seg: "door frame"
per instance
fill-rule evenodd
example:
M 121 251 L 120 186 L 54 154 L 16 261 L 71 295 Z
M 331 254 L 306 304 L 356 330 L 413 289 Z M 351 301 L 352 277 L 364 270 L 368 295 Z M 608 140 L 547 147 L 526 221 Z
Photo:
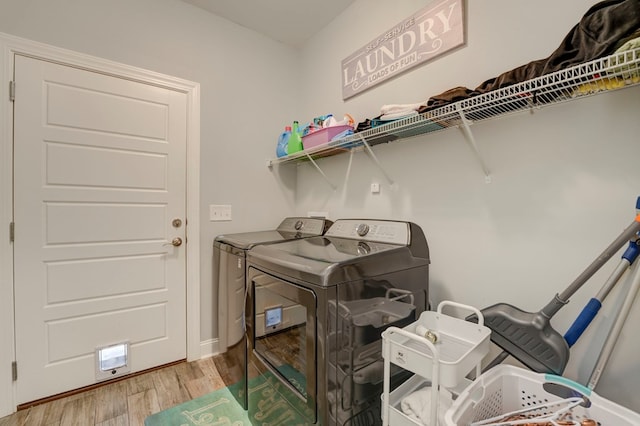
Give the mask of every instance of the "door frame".
M 200 84 L 194 82 L 142 69 L 21 38 L 0 32 L 0 111 L 0 343 L 0 418 L 16 411 L 15 396 L 15 384 L 12 379 L 11 363 L 15 360 L 15 339 L 13 273 L 14 260 L 9 225 L 13 218 L 13 106 L 9 99 L 9 82 L 13 79 L 14 55 L 20 54 L 47 61 L 114 76 L 183 92 L 187 95 L 186 186 L 186 238 L 188 242 L 186 246 L 186 352 L 188 361 L 199 359 L 201 355 L 200 332 L 200 229 L 199 213 L 200 139 Z

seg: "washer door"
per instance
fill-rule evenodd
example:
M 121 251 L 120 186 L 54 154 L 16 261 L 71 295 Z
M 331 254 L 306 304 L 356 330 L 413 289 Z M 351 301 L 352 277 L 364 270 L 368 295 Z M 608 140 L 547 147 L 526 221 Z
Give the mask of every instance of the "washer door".
M 250 274 L 250 286 L 246 309 L 247 323 L 248 350 L 252 369 L 265 381 L 260 386 L 268 386 L 271 393 L 275 392 L 292 408 L 310 424 L 316 423 L 317 414 L 317 391 L 316 344 L 317 340 L 316 319 L 316 296 L 313 291 L 290 282 L 253 270 Z M 273 405 L 260 404 L 259 398 L 252 398 L 251 381 L 249 387 L 249 414 L 259 416 L 258 410 L 274 409 Z M 261 395 L 268 395 L 263 389 Z

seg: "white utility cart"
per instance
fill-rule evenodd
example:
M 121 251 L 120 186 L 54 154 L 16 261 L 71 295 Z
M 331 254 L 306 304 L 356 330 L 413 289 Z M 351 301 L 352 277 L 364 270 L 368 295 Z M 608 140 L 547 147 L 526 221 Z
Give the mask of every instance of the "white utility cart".
M 431 386 L 429 417 L 428 424 L 434 426 L 438 425 L 438 402 L 441 386 L 457 396 L 470 382 L 466 377 L 475 367 L 476 377 L 480 376 L 480 363 L 489 351 L 490 345 L 490 329 L 484 326 L 483 316 L 479 310 L 473 307 L 450 301 L 443 301 L 438 306 L 436 311 L 424 311 L 417 321 L 403 328 L 390 327 L 383 332 L 384 381 L 382 399 L 382 414 L 383 426 L 397 426 L 424 425 L 426 419 L 417 419 L 404 413 L 401 408 L 402 399 L 423 388 Z M 392 363 L 415 374 L 391 393 L 390 391 L 390 370 Z M 456 317 L 445 315 L 441 312 L 446 305 L 475 313 L 478 319 L 478 323 L 469 322 Z

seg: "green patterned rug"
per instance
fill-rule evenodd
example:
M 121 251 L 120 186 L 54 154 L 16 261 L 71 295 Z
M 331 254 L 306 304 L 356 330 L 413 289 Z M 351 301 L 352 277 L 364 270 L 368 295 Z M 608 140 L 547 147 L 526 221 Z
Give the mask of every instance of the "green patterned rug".
M 263 425 L 267 426 L 284 425 L 304 425 L 308 424 L 296 409 L 292 408 L 280 395 L 278 390 L 284 387 L 271 373 L 249 380 L 249 395 L 250 405 L 258 407 L 252 418 L 236 401 L 232 393 L 234 385 L 221 389 L 150 416 L 145 419 L 145 426 L 242 426 Z M 300 374 L 289 366 L 280 369 L 283 374 L 290 378 Z M 296 408 L 305 412 L 309 409 L 300 401 Z M 303 384 L 302 380 L 297 382 Z M 295 384 L 297 380 L 292 380 Z

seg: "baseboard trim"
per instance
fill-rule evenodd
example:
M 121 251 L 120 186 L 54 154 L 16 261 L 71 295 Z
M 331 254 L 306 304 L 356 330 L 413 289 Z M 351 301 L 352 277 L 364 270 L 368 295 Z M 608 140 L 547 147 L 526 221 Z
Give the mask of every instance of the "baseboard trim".
M 200 349 L 201 359 L 207 358 L 216 355 L 220 353 L 219 344 L 219 339 L 216 338 L 202 341 L 201 341 L 200 345 Z
M 186 362 L 186 358 L 140 371 L 131 373 L 112 379 L 103 381 L 86 386 L 36 400 L 21 404 L 16 407 L 16 411 L 22 410 L 46 403 L 71 396 L 98 388 L 102 386 L 105 386 L 137 376 Z

